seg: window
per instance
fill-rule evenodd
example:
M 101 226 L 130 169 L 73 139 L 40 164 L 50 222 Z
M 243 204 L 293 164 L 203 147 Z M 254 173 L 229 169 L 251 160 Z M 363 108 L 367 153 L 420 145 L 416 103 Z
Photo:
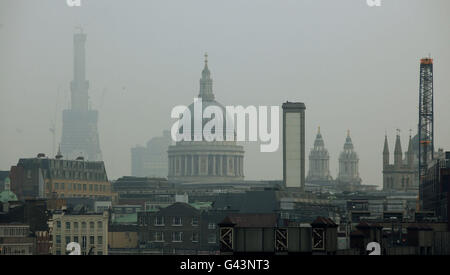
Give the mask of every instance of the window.
M 90 245 L 94 245 L 95 241 L 95 240 L 94 236 L 90 236 L 90 237 L 89 241 Z
M 97 229 L 100 230 L 102 229 L 103 225 L 102 221 L 98 221 L 97 224 Z
M 159 226 L 163 226 L 164 224 L 164 217 L 162 216 L 156 216 L 155 219 L 155 225 Z
M 61 182 L 60 187 L 61 190 L 65 190 L 65 185 L 66 184 L 62 183 Z
M 171 225 L 177 226 L 181 226 L 182 224 L 182 218 L 180 217 L 174 217 L 173 220 L 173 224 Z
M 103 255 L 102 251 L 98 251 L 97 254 L 98 255 Z
M 56 255 L 61 255 L 61 251 L 60 250 L 56 250 Z
M 155 232 L 154 238 L 155 242 L 164 242 L 164 233 L 162 232 Z
M 197 226 L 199 222 L 199 218 L 197 217 L 193 217 L 192 220 L 192 224 L 193 226 Z
M 103 241 L 102 238 L 102 236 L 98 236 L 97 239 L 97 243 L 98 245 L 102 245 Z
M 216 243 L 216 234 L 212 233 L 208 235 L 208 243 L 212 244 L 215 243 Z
M 93 185 L 91 183 L 89 186 L 89 191 L 93 191 Z
M 58 190 L 59 186 L 59 185 L 60 184 L 56 183 L 53 185 L 55 186 L 55 190 Z
M 87 185 L 85 184 L 83 184 L 83 191 L 87 191 Z
M 65 241 L 66 245 L 70 243 L 70 236 L 66 236 L 65 239 Z
M 82 236 L 82 248 L 85 249 L 87 244 L 87 242 L 86 244 L 87 240 L 86 236 Z
M 216 229 L 216 224 L 211 222 L 209 223 L 208 224 L 208 229 L 212 230 L 215 229 Z
M 74 242 L 78 243 L 79 241 L 79 237 L 78 236 L 74 236 Z
M 61 221 L 58 221 L 56 222 L 57 228 L 61 228 Z
M 61 244 L 61 235 L 56 235 L 56 244 Z
M 74 229 L 78 230 L 78 222 L 74 222 Z
M 193 232 L 192 235 L 192 242 L 198 242 L 199 240 L 199 233 L 197 232 Z
M 95 225 L 93 221 L 92 220 L 89 224 L 89 226 L 90 230 L 94 230 L 94 227 Z
M 70 230 L 71 226 L 71 223 L 70 222 L 66 222 L 65 224 L 65 228 L 68 230 Z
M 175 242 L 182 242 L 182 232 L 173 232 L 172 237 L 172 241 Z
M 82 222 L 82 229 L 86 229 L 86 222 Z

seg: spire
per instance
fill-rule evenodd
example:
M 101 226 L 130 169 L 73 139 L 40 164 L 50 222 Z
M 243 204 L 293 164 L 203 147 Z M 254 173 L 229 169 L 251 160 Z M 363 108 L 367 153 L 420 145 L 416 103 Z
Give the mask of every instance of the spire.
M 85 53 L 86 35 L 82 30 L 82 29 L 78 27 L 81 31 L 79 33 L 75 33 L 73 37 L 73 79 L 71 82 L 71 106 L 72 110 L 79 111 L 88 111 L 88 96 L 89 82 L 86 78 L 86 57 Z
M 316 138 L 314 143 L 314 147 L 316 148 L 320 147 L 324 147 L 324 141 L 320 132 L 320 125 L 318 128 L 318 132 L 316 136 Z
M 389 151 L 388 140 L 387 135 L 385 135 L 385 139 L 384 144 L 383 154 L 388 154 L 389 156 Z
M 59 144 L 57 155 L 54 157 L 57 159 L 61 159 L 63 156 L 61 152 L 61 145 Z
M 397 129 L 397 133 L 395 145 L 394 154 L 394 164 L 399 165 L 402 163 L 402 152 L 400 136 L 400 131 L 401 130 Z
M 344 145 L 344 150 L 353 150 L 354 147 L 353 146 L 352 140 L 350 136 L 350 130 L 347 130 L 347 134 L 346 141 Z
M 410 131 L 409 142 L 408 146 L 408 150 L 406 154 L 407 156 L 407 161 L 409 166 L 412 167 L 414 164 L 414 158 L 413 143 L 411 133 L 411 129 Z
M 214 95 L 212 89 L 212 80 L 210 76 L 210 71 L 208 67 L 208 55 L 206 52 L 205 54 L 204 68 L 202 72 L 202 77 L 200 80 L 200 88 L 199 97 L 203 99 L 202 100 L 206 101 L 210 101 L 214 100 Z
M 411 135 L 412 130 L 410 129 L 409 141 L 408 148 L 408 153 L 412 154 L 413 152 L 413 148 L 412 137 L 412 133 Z
M 387 134 L 385 134 L 384 148 L 383 151 L 383 166 L 389 165 L 389 160 L 390 156 L 388 143 Z

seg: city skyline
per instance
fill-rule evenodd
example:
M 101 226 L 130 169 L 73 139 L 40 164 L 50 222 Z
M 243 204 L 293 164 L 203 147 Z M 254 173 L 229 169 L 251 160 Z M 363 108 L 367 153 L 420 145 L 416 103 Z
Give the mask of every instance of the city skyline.
M 99 113 L 100 141 L 107 171 L 111 180 L 130 173 L 130 148 L 143 143 L 171 127 L 170 111 L 173 106 L 192 101 L 198 91 L 198 72 L 202 67 L 203 53 L 208 51 L 217 99 L 225 104 L 242 105 L 280 105 L 287 100 L 306 102 L 306 151 L 312 149 L 317 127 L 321 126 L 330 155 L 330 172 L 334 179 L 337 175 L 338 158 L 349 128 L 360 159 L 360 174 L 364 184 L 382 186 L 382 152 L 385 132 L 393 142 L 396 129 L 400 127 L 402 144 L 407 144 L 410 128 L 416 133 L 418 120 L 419 60 L 430 52 L 435 60 L 436 148 L 450 148 L 450 131 L 444 121 L 450 114 L 444 103 L 450 102 L 450 84 L 444 76 L 450 72 L 449 29 L 431 26 L 450 25 L 450 19 L 439 12 L 449 3 L 440 0 L 431 5 L 415 1 L 386 2 L 377 10 L 367 8 L 364 1 L 301 3 L 286 2 L 275 7 L 265 0 L 259 3 L 260 12 L 251 21 L 244 16 L 252 10 L 252 5 L 243 3 L 241 11 L 234 11 L 224 4 L 193 1 L 190 5 L 177 3 L 178 8 L 169 4 L 139 2 L 139 6 L 156 16 L 147 18 L 135 7 L 128 6 L 118 1 L 86 2 L 86 9 L 71 10 L 53 0 L 42 4 L 28 3 L 34 9 L 23 9 L 24 2 L 5 1 L 0 4 L 0 39 L 5 41 L 0 47 L 0 59 L 5 60 L 0 67 L 0 121 L 4 128 L 0 142 L 0 170 L 7 170 L 23 156 L 32 157 L 41 152 L 53 157 L 52 136 L 48 129 L 54 122 L 58 141 L 61 135 L 61 113 L 69 103 L 72 68 L 72 38 L 75 26 L 82 25 L 89 38 L 87 44 L 87 73 L 92 84 L 90 103 Z M 259 153 L 259 143 L 246 144 L 245 179 L 282 179 L 282 149 L 275 153 Z M 174 16 L 180 15 L 184 19 L 164 26 L 172 18 L 158 18 L 157 11 L 174 10 Z M 430 20 L 426 29 L 409 20 L 420 14 L 426 14 Z M 139 14 L 133 18 L 119 20 L 123 14 L 132 10 Z M 202 5 L 209 7 L 210 13 L 199 13 L 195 8 Z M 202 18 L 211 20 L 210 26 L 202 29 Z M 321 11 L 322 17 L 314 19 L 307 15 Z M 236 21 L 227 21 L 225 15 L 235 15 Z M 35 47 L 26 47 L 26 41 L 33 41 Z M 419 36 L 428 31 L 427 42 Z M 109 12 L 102 17 L 99 12 L 102 8 Z M 291 30 L 278 34 L 279 28 Z M 22 21 L 15 21 L 14 16 L 20 16 Z M 386 16 L 386 21 L 373 21 Z M 223 39 L 227 39 L 228 47 L 222 44 Z M 39 66 L 45 66 L 45 71 L 38 71 Z M 391 33 L 382 32 L 390 26 Z M 361 25 L 355 25 L 354 20 L 360 20 Z M 273 39 L 264 38 L 269 32 Z M 181 48 L 177 43 L 187 43 Z M 59 21 L 58 27 L 51 21 Z M 21 101 L 26 96 L 31 100 Z M 400 34 L 409 32 L 407 37 Z

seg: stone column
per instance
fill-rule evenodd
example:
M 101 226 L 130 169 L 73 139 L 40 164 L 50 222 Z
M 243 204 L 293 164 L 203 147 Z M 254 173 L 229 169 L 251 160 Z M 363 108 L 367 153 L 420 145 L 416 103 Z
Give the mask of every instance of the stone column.
M 245 157 L 241 156 L 241 176 L 244 176 L 244 158 Z
M 217 167 L 217 173 L 220 177 L 222 174 L 222 162 L 221 155 L 218 155 L 216 156 L 218 164 Z
M 216 160 L 215 162 L 216 158 L 214 154 L 212 156 L 212 175 L 215 176 L 216 174 Z
M 194 174 L 194 166 L 193 164 L 194 160 L 193 155 L 190 155 L 190 166 L 191 164 L 190 172 L 190 176 L 193 176 Z

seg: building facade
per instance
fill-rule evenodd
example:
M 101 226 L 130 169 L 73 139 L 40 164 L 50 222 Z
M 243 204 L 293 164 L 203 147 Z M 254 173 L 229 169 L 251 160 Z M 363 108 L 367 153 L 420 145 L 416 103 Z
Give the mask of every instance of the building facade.
M 297 103 L 287 102 L 282 104 L 283 114 L 283 179 L 286 187 L 299 188 L 304 191 L 305 181 L 305 110 L 306 108 L 304 103 Z
M 23 224 L 19 224 L 11 223 L 9 224 L 0 224 L 0 255 L 33 255 L 35 248 L 35 238 L 31 237 L 29 225 Z
M 413 140 L 410 135 L 408 149 L 403 159 L 402 147 L 399 134 L 397 134 L 396 139 L 394 153 L 394 163 L 390 164 L 390 154 L 387 135 L 385 138 L 383 153 L 383 190 L 388 191 L 396 190 L 397 191 L 418 191 L 418 184 L 419 175 L 417 154 L 414 149 L 414 142 L 417 141 L 417 135 Z
M 66 255 L 66 248 L 69 243 L 74 242 L 80 244 L 81 254 L 84 255 L 108 255 L 108 215 L 107 211 L 102 214 L 70 214 L 62 212 L 58 213 L 54 213 L 50 223 L 50 230 L 52 237 L 52 255 Z
M 85 161 L 82 157 L 75 160 L 67 160 L 62 158 L 62 155 L 58 154 L 55 159 L 51 159 L 42 154 L 35 158 L 20 159 L 17 165 L 11 168 L 11 190 L 21 199 L 48 198 L 56 196 L 58 198 L 90 198 L 94 199 L 101 198 L 114 199 L 115 195 L 111 190 L 111 185 L 108 179 L 103 161 Z
M 217 239 L 218 230 L 214 222 L 208 222 L 208 219 L 203 218 L 202 212 L 186 203 L 175 203 L 156 212 L 138 212 L 139 235 L 140 245 L 147 249 L 151 249 L 158 251 L 162 254 L 196 254 L 203 253 L 207 254 L 214 253 L 217 249 L 218 237 Z
M 433 164 L 431 164 L 427 171 L 426 177 L 424 179 L 421 187 L 422 191 L 421 190 L 422 197 L 420 198 L 423 211 L 432 211 L 440 221 L 446 221 L 448 224 L 448 229 L 450 230 L 449 214 L 450 210 L 450 152 L 446 152 L 444 159 L 436 159 Z
M 190 112 L 192 133 L 191 134 L 191 141 L 182 140 L 173 145 L 169 146 L 168 153 L 169 165 L 168 180 L 172 182 L 209 183 L 222 182 L 235 182 L 244 180 L 244 151 L 243 146 L 237 145 L 236 141 L 226 141 L 227 132 L 226 127 L 223 127 L 223 141 L 207 141 L 202 132 L 200 141 L 194 141 L 195 117 L 194 103 L 188 107 Z M 198 98 L 202 100 L 202 115 L 207 107 L 217 107 L 221 109 L 223 116 L 222 120 L 225 126 L 229 118 L 224 106 L 215 100 L 210 72 L 206 58 L 200 81 L 200 90 Z M 203 118 L 203 128 L 211 119 L 207 119 Z M 230 129 L 231 134 L 235 134 L 234 129 Z M 184 131 L 184 129 L 179 129 L 179 131 Z
M 70 85 L 71 91 L 71 108 L 63 111 L 63 121 L 61 145 L 61 151 L 67 158 L 72 159 L 82 156 L 91 161 L 98 161 L 102 160 L 102 156 L 99 143 L 99 137 L 97 128 L 98 112 L 89 108 L 89 97 L 88 92 L 89 86 L 89 82 L 86 78 L 85 65 L 85 50 L 86 34 L 77 32 L 74 36 L 74 59 L 73 80 Z
M 361 185 L 362 180 L 359 175 L 359 158 L 355 150 L 350 135 L 350 131 L 348 131 L 346 141 L 344 145 L 343 150 L 340 155 L 339 160 L 339 170 L 338 175 L 336 179 L 336 183 L 340 189 L 346 191 L 350 191 L 357 190 Z

